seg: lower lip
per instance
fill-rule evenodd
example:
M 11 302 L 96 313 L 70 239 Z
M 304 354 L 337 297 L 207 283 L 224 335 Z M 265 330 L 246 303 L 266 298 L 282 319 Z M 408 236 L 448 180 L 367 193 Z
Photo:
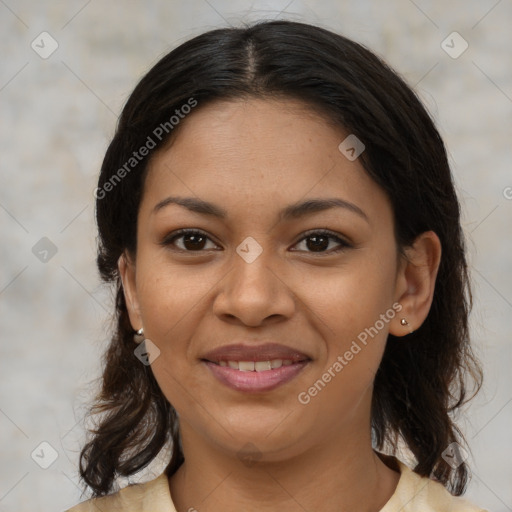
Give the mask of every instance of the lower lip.
M 260 372 L 252 371 L 242 371 L 228 367 L 218 365 L 209 361 L 203 361 L 217 379 L 229 387 L 238 391 L 251 392 L 261 392 L 270 391 L 289 381 L 299 374 L 309 361 L 305 361 L 278 368 Z

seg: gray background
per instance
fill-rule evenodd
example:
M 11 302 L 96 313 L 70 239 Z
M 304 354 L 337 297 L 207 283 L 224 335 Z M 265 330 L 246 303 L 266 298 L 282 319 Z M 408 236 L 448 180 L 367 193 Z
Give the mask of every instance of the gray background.
M 472 448 L 473 478 L 466 497 L 495 512 L 512 510 L 511 430 L 512 410 L 510 319 L 512 312 L 512 275 L 510 271 L 512 195 L 511 155 L 512 93 L 512 0 L 431 1 L 393 0 L 385 2 L 327 0 L 239 1 L 216 0 L 158 1 L 56 1 L 0 0 L 0 46 L 2 54 L 0 74 L 0 227 L 1 231 L 0 302 L 1 364 L 0 411 L 0 511 L 62 510 L 81 500 L 77 474 L 78 452 L 84 436 L 83 406 L 96 388 L 101 354 L 106 345 L 112 299 L 109 291 L 100 284 L 95 267 L 95 235 L 93 196 L 98 170 L 122 105 L 142 74 L 172 47 L 203 31 L 244 21 L 279 17 L 318 24 L 364 43 L 386 59 L 415 88 L 435 118 L 449 150 L 464 211 L 464 222 L 475 292 L 472 332 L 486 373 L 485 386 L 460 422 Z M 450 57 L 441 44 L 455 30 L 470 46 L 457 58 Z M 149 478 L 164 468 L 159 461 L 131 481 Z M 48 36 L 39 36 L 46 30 L 58 44 L 57 50 L 45 60 L 39 54 L 52 48 Z M 49 442 L 58 458 L 45 470 L 38 465 L 51 462 L 52 449 L 39 443 Z M 461 41 L 448 39 L 454 53 L 462 49 Z

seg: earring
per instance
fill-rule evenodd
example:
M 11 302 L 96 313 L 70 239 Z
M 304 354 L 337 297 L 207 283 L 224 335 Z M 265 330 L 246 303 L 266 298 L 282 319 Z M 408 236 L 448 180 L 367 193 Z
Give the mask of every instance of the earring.
M 140 344 L 145 338 L 143 328 L 140 328 L 140 329 L 136 331 L 134 335 L 134 339 L 135 343 Z
M 414 331 L 411 327 L 408 321 L 404 318 L 403 317 L 400 321 L 400 324 L 403 326 L 408 328 L 409 332 L 409 334 L 412 334 Z

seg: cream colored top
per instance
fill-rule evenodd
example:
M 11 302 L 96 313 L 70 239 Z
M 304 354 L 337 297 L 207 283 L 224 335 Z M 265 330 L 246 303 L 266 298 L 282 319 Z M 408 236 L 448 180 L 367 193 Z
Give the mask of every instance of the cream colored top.
M 380 512 L 488 512 L 483 509 L 472 504 L 463 498 L 452 496 L 442 484 L 426 477 L 422 477 L 415 473 L 400 460 L 396 459 L 401 475 L 394 493 Z M 111 495 L 88 500 L 73 507 L 64 512 L 177 512 L 172 500 L 167 476 L 163 472 L 160 476 L 148 482 L 140 484 L 132 484 Z

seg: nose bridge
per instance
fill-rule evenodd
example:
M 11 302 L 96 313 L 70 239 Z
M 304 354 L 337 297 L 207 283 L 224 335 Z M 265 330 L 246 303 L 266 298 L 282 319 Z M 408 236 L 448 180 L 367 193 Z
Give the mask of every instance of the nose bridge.
M 275 275 L 271 270 L 272 262 L 274 258 L 271 247 L 267 244 L 265 248 L 254 238 L 248 235 L 236 248 L 236 254 L 233 255 L 233 271 L 235 274 L 233 278 L 235 286 L 239 288 L 247 287 L 254 290 L 260 288 L 259 292 L 268 293 L 272 293 L 275 287 L 273 282 Z
M 280 265 L 276 265 L 277 256 L 273 253 L 270 247 L 264 247 L 252 237 L 246 237 L 236 248 L 231 264 L 231 270 L 228 274 L 215 304 L 215 310 L 217 314 L 226 314 L 237 317 L 246 323 L 258 323 L 268 316 L 279 315 L 291 315 L 294 303 L 292 294 L 282 279 L 278 279 L 278 269 Z

